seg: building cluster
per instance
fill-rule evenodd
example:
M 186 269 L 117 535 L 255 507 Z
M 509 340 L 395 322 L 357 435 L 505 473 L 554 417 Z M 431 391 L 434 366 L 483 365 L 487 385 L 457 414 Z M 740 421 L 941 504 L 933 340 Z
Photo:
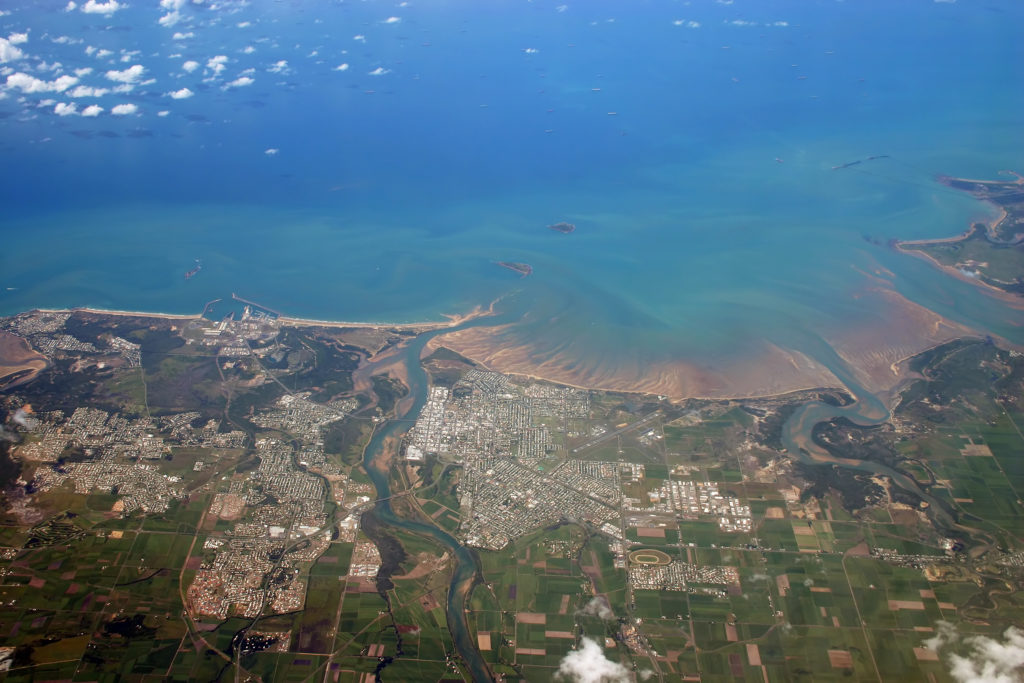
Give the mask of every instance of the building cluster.
M 632 564 L 629 568 L 629 582 L 632 589 L 682 591 L 707 593 L 706 586 L 740 586 L 740 578 L 737 568 L 726 566 L 699 565 L 674 560 L 665 565 L 645 564 Z
M 686 519 L 697 519 L 703 516 L 711 516 L 715 518 L 723 532 L 750 532 L 754 526 L 750 506 L 743 504 L 739 498 L 721 493 L 717 484 L 709 482 L 699 482 L 669 478 L 658 488 L 648 492 L 646 500 L 630 497 L 624 499 L 625 506 L 629 511 L 671 513 Z
M 232 615 L 251 617 L 265 612 L 280 613 L 303 609 L 306 590 L 305 582 L 297 578 L 302 564 L 315 562 L 330 544 L 332 535 L 325 506 L 326 486 L 322 478 L 309 472 L 299 459 L 313 457 L 323 450 L 315 447 L 296 452 L 293 447 L 277 439 L 261 438 L 254 443 L 259 465 L 246 476 L 232 478 L 227 489 L 214 495 L 208 514 L 234 522 L 222 539 L 211 537 L 204 549 L 209 552 L 189 589 L 190 606 L 198 614 L 220 618 Z
M 351 557 L 348 575 L 354 577 L 376 577 L 381 565 L 381 557 L 378 548 L 373 542 L 366 540 L 360 540 L 354 545 Z
M 150 418 L 129 418 L 90 407 L 79 407 L 67 419 L 60 410 L 36 414 L 32 438 L 19 445 L 15 453 L 21 458 L 43 464 L 36 468 L 33 484 L 40 491 L 50 490 L 70 480 L 79 494 L 100 491 L 116 493 L 119 499 L 115 509 L 127 515 L 136 510 L 155 512 L 165 511 L 172 501 L 184 495 L 179 478 L 162 474 L 149 461 L 157 460 L 169 454 L 172 446 L 192 446 L 210 448 L 239 447 L 246 436 L 241 432 L 219 433 L 219 423 L 213 422 L 196 431 L 189 424 L 198 417 L 199 413 L 185 413 L 154 420 Z
M 114 336 L 108 342 L 109 346 L 116 351 L 126 360 L 128 367 L 132 368 L 141 367 L 141 345 L 130 342 L 120 337 Z
M 96 353 L 98 350 L 94 344 L 82 341 L 64 331 L 65 325 L 70 316 L 68 312 L 48 312 L 35 311 L 20 314 L 12 317 L 0 319 L 0 328 L 27 339 L 33 349 L 45 355 L 52 356 L 62 351 Z
M 409 435 L 413 458 L 426 454 L 445 454 L 463 462 L 490 456 L 516 457 L 525 464 L 534 464 L 559 449 L 552 437 L 549 424 L 563 426 L 571 420 L 587 417 L 590 411 L 589 394 L 585 391 L 570 388 L 533 384 L 524 388 L 513 384 L 502 374 L 473 369 L 451 388 L 436 386 L 431 388 L 428 400 Z
M 462 489 L 461 509 L 463 521 L 458 532 L 469 545 L 490 549 L 501 549 L 511 541 L 533 530 L 561 519 L 571 519 L 590 522 L 598 526 L 618 515 L 617 509 L 563 483 L 507 458 L 484 458 L 466 465 Z
M 278 399 L 273 410 L 258 414 L 251 419 L 253 423 L 265 428 L 282 430 L 294 435 L 307 442 L 323 443 L 323 429 L 332 423 L 342 419 L 358 405 L 354 398 L 328 405 L 309 401 L 307 396 L 295 394 L 286 394 Z

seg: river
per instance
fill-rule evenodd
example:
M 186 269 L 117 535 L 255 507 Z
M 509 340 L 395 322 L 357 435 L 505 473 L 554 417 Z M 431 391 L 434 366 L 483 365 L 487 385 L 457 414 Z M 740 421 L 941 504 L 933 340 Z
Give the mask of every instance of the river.
M 389 482 L 389 464 L 397 453 L 389 453 L 389 448 L 395 448 L 425 404 L 429 387 L 427 376 L 420 363 L 420 356 L 427 342 L 436 336 L 474 325 L 495 324 L 496 318 L 490 317 L 472 320 L 456 327 L 437 330 L 422 334 L 413 339 L 401 351 L 397 361 L 404 365 L 411 401 L 403 400 L 398 405 L 399 416 L 376 430 L 365 451 L 363 464 L 376 490 L 377 498 L 373 511 L 378 520 L 384 525 L 402 529 L 434 540 L 448 550 L 454 561 L 454 568 L 449 588 L 446 606 L 447 624 L 456 647 L 476 683 L 482 683 L 495 680 L 472 638 L 466 614 L 466 606 L 477 572 L 477 563 L 473 552 L 437 526 L 399 517 L 394 511 L 389 500 L 392 494 Z
M 958 523 L 937 499 L 922 489 L 914 479 L 883 464 L 867 460 L 858 460 L 834 456 L 813 440 L 813 429 L 818 424 L 842 417 L 859 426 L 873 426 L 882 424 L 890 418 L 890 411 L 882 401 L 862 386 L 855 378 L 845 363 L 831 348 L 818 347 L 815 359 L 823 363 L 840 381 L 855 399 L 853 403 L 843 406 L 830 405 L 820 401 L 811 401 L 797 409 L 783 425 L 781 439 L 783 447 L 797 460 L 812 465 L 831 464 L 888 477 L 898 486 L 916 495 L 929 504 L 928 513 L 948 528 L 955 528 L 976 536 L 977 530 L 965 528 Z

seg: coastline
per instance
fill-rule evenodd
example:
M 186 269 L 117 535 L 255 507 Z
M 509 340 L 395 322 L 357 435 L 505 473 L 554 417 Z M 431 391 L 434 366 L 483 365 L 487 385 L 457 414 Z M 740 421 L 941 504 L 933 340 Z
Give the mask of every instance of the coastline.
M 487 310 L 479 306 L 464 314 L 442 314 L 448 319 L 443 321 L 402 323 L 390 322 L 339 321 L 312 319 L 282 316 L 275 319 L 283 325 L 306 327 L 393 329 L 409 329 L 423 331 L 453 327 L 473 319 L 493 315 L 493 302 Z M 23 312 L 57 313 L 64 314 L 84 313 L 95 315 L 108 315 L 122 317 L 135 317 L 185 321 L 203 318 L 202 313 L 190 314 L 175 314 L 159 312 L 133 311 L 82 306 L 67 308 L 35 308 Z
M 1024 186 L 1024 176 L 1013 171 L 999 171 L 1015 176 L 1018 180 L 1012 181 L 967 179 L 949 176 L 941 176 L 937 179 L 941 184 L 959 191 L 965 192 L 980 201 L 999 210 L 999 216 L 987 222 L 972 221 L 967 230 L 958 235 L 945 238 L 909 240 L 895 240 L 893 245 L 897 251 L 925 260 L 939 270 L 960 280 L 980 287 L 983 291 L 1016 309 L 1024 309 L 1024 301 L 1019 297 L 977 278 L 970 277 L 954 266 L 943 263 L 930 254 L 914 247 L 925 247 L 964 242 L 971 239 L 982 229 L 984 238 L 994 247 L 1014 245 L 1014 241 L 1005 241 L 998 238 L 998 229 L 1011 215 L 1007 208 L 987 197 L 967 189 L 955 187 L 951 183 L 958 182 L 986 186 L 1002 186 L 1009 185 Z

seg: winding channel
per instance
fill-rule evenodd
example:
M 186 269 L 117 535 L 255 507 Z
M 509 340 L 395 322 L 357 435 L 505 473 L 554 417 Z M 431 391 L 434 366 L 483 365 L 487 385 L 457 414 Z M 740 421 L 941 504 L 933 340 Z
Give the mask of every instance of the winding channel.
M 425 404 L 429 387 L 427 376 L 420 362 L 420 355 L 426 345 L 433 337 L 477 325 L 492 325 L 499 321 L 494 316 L 465 322 L 461 325 L 424 333 L 411 340 L 398 356 L 407 373 L 406 381 L 412 401 L 401 401 L 399 405 L 408 404 L 408 408 L 375 432 L 365 451 L 363 463 L 378 496 L 372 512 L 383 525 L 401 529 L 432 539 L 447 549 L 452 555 L 455 565 L 447 596 L 446 609 L 447 624 L 458 653 L 462 658 L 476 683 L 485 683 L 495 680 L 473 640 L 466 615 L 466 605 L 477 574 L 477 563 L 474 554 L 449 533 L 434 525 L 402 518 L 395 513 L 389 500 L 392 495 L 389 480 L 390 449 L 399 442 Z
M 845 406 L 830 405 L 820 401 L 812 401 L 799 407 L 783 425 L 781 437 L 782 445 L 795 459 L 810 465 L 831 464 L 889 477 L 895 485 L 913 493 L 928 503 L 929 512 L 945 525 L 965 531 L 977 532 L 960 525 L 947 511 L 938 499 L 923 490 L 913 478 L 878 462 L 837 457 L 816 443 L 813 438 L 813 429 L 818 424 L 842 417 L 859 426 L 875 426 L 885 423 L 890 417 L 890 412 L 882 401 L 863 387 L 854 377 L 847 366 L 836 353 L 829 348 L 827 353 L 816 355 L 855 398 L 854 402 Z

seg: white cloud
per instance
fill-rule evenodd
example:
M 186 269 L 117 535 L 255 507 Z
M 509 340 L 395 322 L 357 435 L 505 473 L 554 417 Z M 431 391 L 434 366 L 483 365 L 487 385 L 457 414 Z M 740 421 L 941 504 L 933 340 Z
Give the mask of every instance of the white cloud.
M 786 21 L 776 21 L 771 24 L 771 25 L 777 27 L 788 27 L 789 25 L 790 24 Z
M 64 75 L 59 77 L 53 81 L 44 81 L 35 77 L 19 72 L 7 75 L 5 88 L 10 89 L 17 88 L 23 93 L 58 92 L 63 92 L 74 85 L 78 82 L 78 78 L 72 76 Z
M 195 34 L 190 31 L 185 33 L 179 32 L 175 32 L 172 37 L 172 39 L 177 41 L 189 39 L 193 38 Z
M 279 149 L 275 148 L 269 148 L 264 151 L 264 155 L 270 156 L 274 156 L 278 154 L 279 153 Z
M 182 69 L 185 71 L 190 73 L 196 70 L 200 65 L 197 61 L 192 60 L 188 60 L 182 64 Z
M 145 68 L 141 64 L 136 64 L 128 68 L 120 71 L 114 70 L 107 71 L 105 75 L 107 79 L 118 82 L 128 84 L 133 84 L 139 81 L 145 72 Z
M 8 39 L 0 37 L 0 63 L 4 63 L 22 58 L 24 55 L 23 51 L 18 48 Z
M 77 105 L 74 103 L 70 103 L 58 102 L 54 108 L 54 113 L 59 116 L 65 116 L 77 114 Z
M 172 27 L 181 21 L 182 17 L 181 13 L 177 11 L 172 11 L 163 16 L 158 19 L 158 23 L 162 26 L 167 27 Z
M 105 2 L 98 2 L 95 0 L 88 0 L 81 8 L 81 12 L 95 14 L 101 14 L 109 16 L 126 6 L 120 3 L 116 0 L 108 0 Z M 69 2 L 68 8 L 73 9 L 73 2 Z
M 171 113 L 167 110 L 162 110 L 157 113 L 157 116 L 162 118 L 167 116 Z
M 254 46 L 250 45 L 248 46 L 247 46 L 242 50 L 244 54 L 252 54 L 256 52 L 256 48 Z
M 165 10 L 172 11 L 176 11 L 182 9 L 186 3 L 186 0 L 160 0 L 160 7 Z
M 951 675 L 960 683 L 1019 683 L 1024 677 L 1024 631 L 1010 625 L 1003 634 L 1004 642 L 985 636 L 978 635 L 964 637 L 962 641 L 969 649 L 966 657 L 951 652 L 948 657 Z M 928 648 L 940 652 L 944 647 L 956 644 L 961 638 L 954 625 L 941 621 L 937 625 L 937 632 L 935 636 L 923 642 Z
M 223 55 L 218 55 L 209 59 L 206 64 L 206 68 L 213 71 L 215 75 L 219 75 L 225 68 L 225 65 L 228 60 L 227 56 Z
M 366 39 L 365 35 L 360 34 L 356 34 L 358 35 L 353 36 L 353 40 L 366 43 Z
M 182 99 L 186 99 L 191 97 L 195 94 L 191 90 L 185 87 L 175 91 L 167 92 L 167 96 L 177 100 Z
M 73 98 L 90 97 L 101 97 L 109 93 L 111 91 L 106 88 L 97 88 L 83 85 L 79 85 L 68 92 L 68 95 Z
M 228 82 L 222 89 L 228 89 L 248 86 L 254 83 L 254 79 L 248 76 L 242 76 L 232 81 Z
M 346 71 L 350 68 L 348 63 L 343 63 L 339 65 L 333 70 L 340 71 Z
M 735 26 L 757 26 L 756 22 L 738 19 L 727 23 L 729 23 Z
M 580 615 L 595 616 L 605 620 L 609 620 L 614 619 L 614 613 L 607 600 L 604 596 L 596 596 L 590 600 L 586 606 L 579 610 Z
M 65 12 L 69 12 L 73 11 L 77 8 L 77 4 L 73 0 L 69 0 L 69 1 L 65 7 Z
M 674 26 L 682 26 L 695 29 L 700 27 L 701 25 L 698 21 L 678 19 L 673 21 Z
M 599 644 L 590 638 L 582 637 L 579 649 L 571 651 L 562 659 L 556 677 L 564 678 L 573 683 L 631 683 L 630 673 L 622 664 L 608 660 Z
M 121 94 L 125 93 L 129 93 L 133 91 L 136 85 L 127 83 L 115 86 L 112 90 L 112 92 Z
M 137 105 L 130 103 L 121 104 L 114 106 L 111 110 L 112 115 L 129 115 L 137 113 L 138 109 Z
M 86 107 L 81 114 L 84 117 L 96 117 L 104 111 L 103 107 L 94 104 Z
M 236 24 L 237 29 L 238 28 L 247 28 L 253 25 L 250 21 L 244 21 Z
M 391 72 L 390 70 L 382 67 L 377 67 L 377 68 L 369 72 L 368 71 L 368 75 L 375 76 L 379 76 L 384 75 Z
M 556 7 L 556 11 L 560 13 L 565 13 L 568 9 L 568 5 L 564 4 Z
M 28 40 L 28 33 L 13 33 L 8 36 L 7 40 L 13 45 L 25 44 Z
M 82 77 L 91 74 L 94 70 L 90 67 L 84 67 L 73 70 L 77 77 Z
M 534 54 L 538 53 L 538 49 L 534 48 L 524 48 L 522 51 L 527 54 Z
M 288 69 L 288 62 L 285 60 L 280 60 L 266 69 L 268 72 L 275 73 L 285 73 Z
M 396 16 L 390 16 L 382 22 L 385 24 L 396 24 L 401 22 L 401 18 Z

